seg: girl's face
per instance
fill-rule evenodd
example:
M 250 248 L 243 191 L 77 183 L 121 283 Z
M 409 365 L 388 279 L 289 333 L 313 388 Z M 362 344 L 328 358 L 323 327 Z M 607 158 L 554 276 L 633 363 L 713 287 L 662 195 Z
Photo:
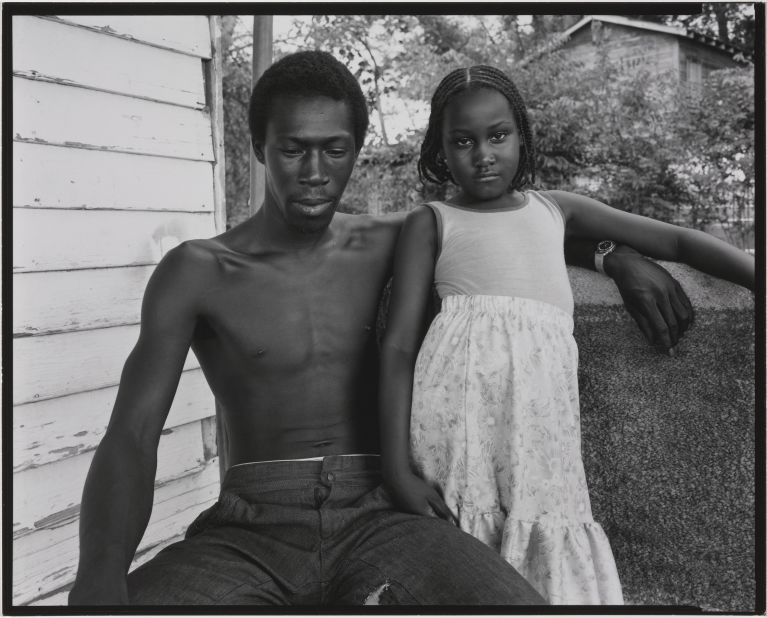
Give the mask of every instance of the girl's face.
M 463 92 L 451 100 L 445 109 L 442 126 L 442 150 L 452 176 L 462 191 L 451 201 L 468 206 L 474 204 L 482 208 L 493 208 L 506 205 L 506 201 L 515 201 L 515 196 L 506 192 L 517 171 L 520 155 L 520 136 L 510 103 L 500 92 L 489 87 Z

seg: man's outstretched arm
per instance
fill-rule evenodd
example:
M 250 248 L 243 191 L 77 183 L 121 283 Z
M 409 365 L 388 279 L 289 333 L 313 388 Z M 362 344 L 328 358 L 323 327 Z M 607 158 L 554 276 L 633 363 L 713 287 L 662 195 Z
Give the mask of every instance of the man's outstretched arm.
M 622 297 L 625 307 L 649 342 L 660 346 L 671 354 L 681 337 L 693 321 L 694 315 L 692 304 L 681 286 L 666 270 L 656 263 L 645 258 L 629 246 L 618 245 L 611 253 L 604 257 L 603 265 L 605 273 L 613 279 Z M 571 237 L 565 240 L 565 257 L 568 264 L 595 270 L 595 257 L 598 241 Z
M 105 435 L 95 453 L 86 479 L 80 513 L 80 553 L 77 576 L 69 597 L 69 605 L 114 605 L 128 603 L 127 572 L 151 515 L 159 438 L 177 387 L 192 337 L 196 318 L 195 295 L 196 284 L 188 248 L 182 246 L 170 252 L 159 264 L 148 283 L 143 302 L 140 335 L 124 366 L 116 401 Z

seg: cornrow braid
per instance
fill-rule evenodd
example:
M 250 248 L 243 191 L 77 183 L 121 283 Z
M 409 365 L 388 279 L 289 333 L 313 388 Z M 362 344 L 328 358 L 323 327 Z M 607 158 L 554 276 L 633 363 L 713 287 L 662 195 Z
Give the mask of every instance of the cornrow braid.
M 431 100 L 431 108 L 428 126 L 421 149 L 418 165 L 418 173 L 422 183 L 429 182 L 439 184 L 449 181 L 454 182 L 441 151 L 442 127 L 445 109 L 451 100 L 457 95 L 465 91 L 486 88 L 494 89 L 503 95 L 510 103 L 520 134 L 520 156 L 518 168 L 509 188 L 509 191 L 522 188 L 535 182 L 535 150 L 529 120 L 524 102 L 517 88 L 507 75 L 499 69 L 486 65 L 477 65 L 467 68 L 459 68 L 448 74 L 439 84 Z

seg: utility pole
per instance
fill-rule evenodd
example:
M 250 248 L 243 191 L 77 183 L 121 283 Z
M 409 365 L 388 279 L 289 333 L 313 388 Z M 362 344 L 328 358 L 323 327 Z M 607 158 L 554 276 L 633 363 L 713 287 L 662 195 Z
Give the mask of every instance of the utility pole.
M 253 23 L 252 75 L 252 84 L 253 86 L 266 69 L 271 65 L 273 56 L 273 15 L 255 15 Z M 265 174 L 263 166 L 257 162 L 251 145 L 250 158 L 250 181 L 249 212 L 251 216 L 256 212 L 263 202 L 265 189 Z

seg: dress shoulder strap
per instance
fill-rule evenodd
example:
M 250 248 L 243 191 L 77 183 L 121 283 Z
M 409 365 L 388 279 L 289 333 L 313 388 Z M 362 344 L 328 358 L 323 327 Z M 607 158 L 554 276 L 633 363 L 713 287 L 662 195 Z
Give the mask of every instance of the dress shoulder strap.
M 529 194 L 534 196 L 548 208 L 551 212 L 556 214 L 561 221 L 563 226 L 566 224 L 566 218 L 563 211 L 557 202 L 551 197 L 545 195 L 538 191 L 532 190 L 527 190 Z
M 424 204 L 431 209 L 434 214 L 437 228 L 437 251 L 436 258 L 439 258 L 442 249 L 443 227 L 443 217 L 442 210 L 439 206 L 442 202 L 429 202 Z

